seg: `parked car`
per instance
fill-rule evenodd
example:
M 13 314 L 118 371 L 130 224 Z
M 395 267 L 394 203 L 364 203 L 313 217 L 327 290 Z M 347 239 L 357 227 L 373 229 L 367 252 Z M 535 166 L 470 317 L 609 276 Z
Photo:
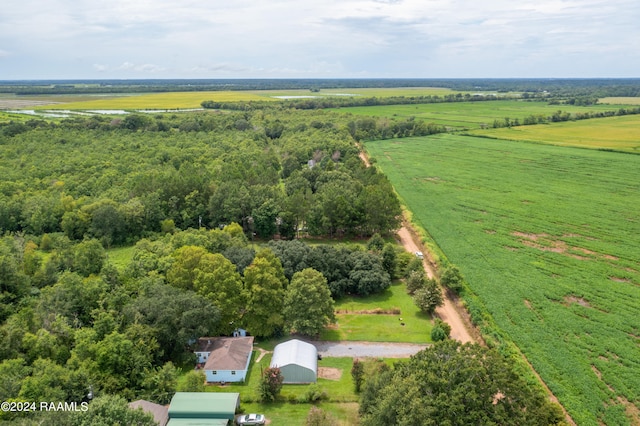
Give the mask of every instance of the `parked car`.
M 423 253 L 420 251 L 416 251 L 415 254 L 417 258 L 422 259 L 424 258 Z
M 244 414 L 246 415 L 241 415 L 237 417 L 236 421 L 237 425 L 241 426 L 258 425 L 265 425 L 265 419 L 264 415 L 260 414 Z

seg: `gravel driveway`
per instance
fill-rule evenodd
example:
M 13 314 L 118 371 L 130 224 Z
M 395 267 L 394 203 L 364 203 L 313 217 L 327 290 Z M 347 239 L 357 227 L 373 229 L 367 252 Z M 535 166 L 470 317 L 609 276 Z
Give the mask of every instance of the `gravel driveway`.
M 381 342 L 337 341 L 310 341 L 317 349 L 320 356 L 327 357 L 373 357 L 396 358 L 407 358 L 430 345 L 424 344 Z

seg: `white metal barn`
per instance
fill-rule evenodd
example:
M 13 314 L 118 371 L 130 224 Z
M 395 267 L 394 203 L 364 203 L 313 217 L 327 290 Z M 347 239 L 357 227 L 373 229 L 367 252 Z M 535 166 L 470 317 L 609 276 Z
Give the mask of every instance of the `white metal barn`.
M 313 383 L 317 381 L 317 348 L 311 344 L 295 339 L 280 344 L 275 347 L 270 366 L 271 367 L 279 367 L 284 378 L 284 383 Z

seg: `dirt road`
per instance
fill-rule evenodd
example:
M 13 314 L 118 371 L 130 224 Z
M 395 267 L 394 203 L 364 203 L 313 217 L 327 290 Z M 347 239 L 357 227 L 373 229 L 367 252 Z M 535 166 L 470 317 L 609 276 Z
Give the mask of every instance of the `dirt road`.
M 444 293 L 444 304 L 436 309 L 436 315 L 451 326 L 451 337 L 464 343 L 470 342 L 474 344 L 475 340 L 469 332 L 462 317 L 455 308 L 453 301 L 446 297 L 446 293 Z M 398 232 L 398 236 L 402 244 L 408 252 L 414 253 L 417 251 L 422 251 L 415 242 L 410 231 L 404 225 Z M 434 273 L 433 268 L 425 257 L 423 264 L 429 278 L 434 278 Z
M 464 343 L 470 342 L 475 343 L 476 341 L 469 332 L 462 317 L 456 309 L 453 302 L 443 293 L 444 304 L 436 309 L 437 316 L 451 326 L 451 337 Z M 415 242 L 410 231 L 404 225 L 398 232 L 398 236 L 402 244 L 408 252 L 414 253 L 417 251 L 423 251 Z M 423 259 L 423 264 L 429 278 L 433 278 L 435 276 L 433 268 L 427 259 Z M 359 144 L 359 156 L 368 168 L 370 165 L 367 155 Z

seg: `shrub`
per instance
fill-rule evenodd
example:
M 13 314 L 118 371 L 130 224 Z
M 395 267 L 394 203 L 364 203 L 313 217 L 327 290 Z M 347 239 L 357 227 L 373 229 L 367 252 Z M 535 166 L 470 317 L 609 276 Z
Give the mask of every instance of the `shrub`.
M 433 342 L 443 341 L 449 338 L 450 336 L 451 329 L 450 325 L 446 323 L 439 319 L 436 319 L 433 327 L 431 333 L 431 338 Z
M 278 397 L 282 388 L 283 382 L 283 377 L 279 368 L 275 367 L 273 368 L 268 368 L 263 371 L 261 380 L 259 386 L 259 396 L 261 402 L 274 402 Z
M 332 414 L 328 413 L 321 409 L 317 407 L 313 406 L 310 410 L 306 419 L 305 426 L 337 426 L 339 425 L 338 421 Z

